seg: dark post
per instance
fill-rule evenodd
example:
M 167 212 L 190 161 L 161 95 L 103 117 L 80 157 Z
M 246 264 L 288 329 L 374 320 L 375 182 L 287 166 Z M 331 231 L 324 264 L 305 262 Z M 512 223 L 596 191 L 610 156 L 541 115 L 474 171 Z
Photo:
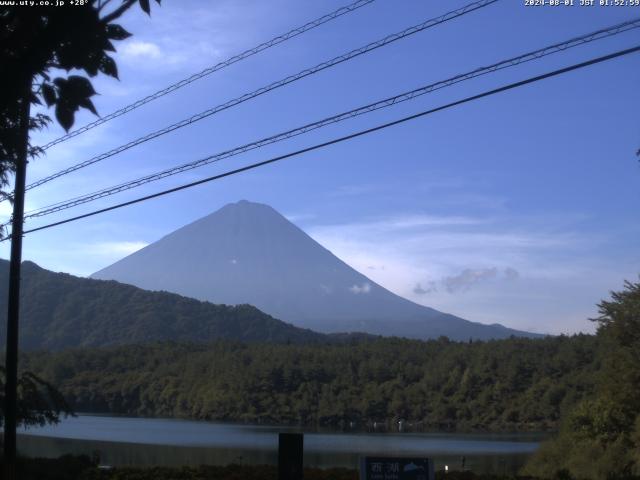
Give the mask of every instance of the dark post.
M 278 462 L 278 480 L 303 480 L 303 433 L 279 433 L 279 439 Z
M 21 100 L 20 136 L 23 141 L 15 166 L 16 170 L 14 190 L 9 279 L 6 351 L 6 371 L 4 417 L 4 456 L 6 479 L 11 480 L 16 478 L 15 472 L 16 462 L 17 390 L 18 336 L 20 290 L 24 205 L 28 146 L 31 85 L 31 77 L 28 77 Z

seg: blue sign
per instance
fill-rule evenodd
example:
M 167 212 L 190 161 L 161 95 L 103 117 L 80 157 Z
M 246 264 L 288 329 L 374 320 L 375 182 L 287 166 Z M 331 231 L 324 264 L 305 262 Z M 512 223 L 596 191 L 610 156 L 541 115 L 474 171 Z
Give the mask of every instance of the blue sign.
M 424 458 L 400 457 L 362 457 L 360 460 L 360 480 L 434 480 L 434 468 L 432 460 Z

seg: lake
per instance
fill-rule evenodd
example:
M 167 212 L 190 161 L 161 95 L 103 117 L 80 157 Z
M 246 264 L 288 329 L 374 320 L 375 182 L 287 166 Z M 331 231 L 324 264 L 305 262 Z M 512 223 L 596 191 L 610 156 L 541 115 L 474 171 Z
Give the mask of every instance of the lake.
M 277 464 L 278 432 L 303 431 L 295 428 L 228 424 L 198 421 L 89 415 L 82 415 L 61 420 L 59 425 L 19 430 L 18 449 L 23 455 L 55 457 L 67 453 L 98 453 L 103 464 L 118 466 L 127 465 L 146 466 L 150 465 L 251 464 Z M 345 467 L 356 468 L 359 456 L 367 454 L 388 454 L 427 456 L 435 459 L 437 469 L 449 464 L 451 468 L 460 468 L 464 456 L 466 467 L 478 472 L 515 473 L 544 438 L 543 434 L 383 433 L 304 432 L 305 465 L 320 467 Z

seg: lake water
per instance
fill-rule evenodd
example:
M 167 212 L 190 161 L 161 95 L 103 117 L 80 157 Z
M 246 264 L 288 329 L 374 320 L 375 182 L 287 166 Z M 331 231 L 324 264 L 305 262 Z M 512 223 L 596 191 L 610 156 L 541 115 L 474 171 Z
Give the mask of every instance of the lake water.
M 240 463 L 245 464 L 277 464 L 278 432 L 302 431 L 294 428 L 226 424 L 196 421 L 81 415 L 74 418 L 66 418 L 59 425 L 19 430 L 18 447 L 23 455 L 55 457 L 67 453 L 98 453 L 103 464 L 118 466 L 123 465 L 187 465 Z M 515 473 L 538 446 L 544 435 L 534 434 L 374 433 L 305 432 L 304 441 L 305 465 L 323 467 L 338 466 L 356 468 L 359 456 L 376 454 L 424 456 L 434 458 L 437 468 L 447 465 L 459 469 L 464 456 L 466 468 L 479 472 Z

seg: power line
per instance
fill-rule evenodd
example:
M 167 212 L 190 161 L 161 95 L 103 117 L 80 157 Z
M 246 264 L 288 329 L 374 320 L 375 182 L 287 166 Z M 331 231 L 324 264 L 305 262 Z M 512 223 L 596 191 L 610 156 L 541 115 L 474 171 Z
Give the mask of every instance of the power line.
M 136 146 L 191 124 L 271 91 L 349 60 L 409 36 L 492 4 L 499 0 L 478 0 L 458 9 L 446 13 L 440 16 L 426 21 L 397 33 L 389 35 L 379 40 L 304 70 L 251 92 L 209 109 L 127 143 L 109 151 L 67 168 L 30 184 L 25 188 L 29 190 L 35 188 L 62 176 L 96 163 Z
M 24 231 L 25 234 L 50 228 L 121 208 L 210 182 L 280 161 L 286 159 L 375 132 L 444 110 L 526 85 L 563 74 L 626 55 L 640 51 L 640 45 L 596 58 L 513 83 L 450 103 L 374 127 L 305 148 L 266 160 L 229 171 L 176 187 L 132 200 L 49 224 Z M 7 240 L 10 236 L 2 240 Z
M 194 161 L 174 167 L 108 188 L 45 206 L 27 213 L 25 218 L 34 218 L 44 216 L 125 191 L 155 181 L 203 166 L 306 133 L 319 128 L 401 103 L 449 86 L 500 70 L 531 61 L 587 43 L 605 38 L 636 28 L 640 27 L 640 18 L 638 18 L 577 37 L 480 68 L 397 95 L 290 130 Z
M 358 0 L 353 3 L 338 9 L 292 30 L 269 40 L 219 63 L 181 80 L 139 100 L 64 135 L 42 146 L 43 151 L 53 146 L 76 136 L 136 109 L 146 104 L 231 65 L 293 38 L 371 3 L 376 0 Z

